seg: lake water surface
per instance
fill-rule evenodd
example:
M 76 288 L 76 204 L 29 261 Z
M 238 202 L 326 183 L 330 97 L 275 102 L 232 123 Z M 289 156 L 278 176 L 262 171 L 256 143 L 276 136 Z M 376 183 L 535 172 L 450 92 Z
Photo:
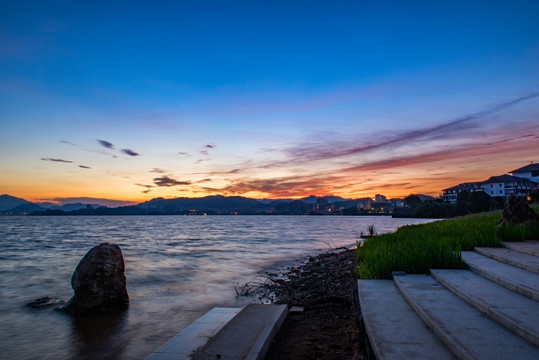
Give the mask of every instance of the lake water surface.
M 393 219 L 389 217 L 301 216 L 119 216 L 5 217 L 0 218 L 0 358 L 5 359 L 143 359 L 199 317 L 215 306 L 241 306 L 254 300 L 250 298 L 236 298 L 233 284 L 247 282 L 259 272 L 278 269 L 287 261 L 300 260 L 338 246 L 353 247 L 369 224 L 374 226 L 378 233 L 391 232 L 403 225 L 426 222 L 419 219 Z M 25 304 L 44 295 L 60 300 L 68 300 L 73 294 L 70 283 L 71 276 L 80 259 L 94 246 L 103 242 L 119 244 L 122 249 L 126 265 L 127 286 L 130 299 L 129 310 L 120 315 L 78 320 L 50 308 L 36 309 L 27 308 Z

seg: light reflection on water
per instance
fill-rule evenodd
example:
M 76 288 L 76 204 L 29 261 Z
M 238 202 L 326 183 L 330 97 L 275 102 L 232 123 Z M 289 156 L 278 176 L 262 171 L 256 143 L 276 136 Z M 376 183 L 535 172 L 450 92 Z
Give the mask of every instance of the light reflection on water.
M 258 272 L 276 266 L 284 261 L 297 259 L 327 250 L 331 246 L 353 246 L 369 225 L 374 224 L 377 233 L 390 232 L 405 224 L 426 222 L 418 219 L 394 219 L 387 217 L 273 216 L 144 216 L 82 217 L 0 217 L 0 335 L 0 352 L 2 359 L 142 359 L 214 306 L 241 306 L 254 299 L 236 298 L 232 285 L 248 281 Z M 130 307 L 125 313 L 113 316 L 76 320 L 50 309 L 31 309 L 24 307 L 26 303 L 45 295 L 61 300 L 67 300 L 73 295 L 69 280 L 77 264 L 90 248 L 102 242 L 116 243 L 121 247 L 124 255 Z

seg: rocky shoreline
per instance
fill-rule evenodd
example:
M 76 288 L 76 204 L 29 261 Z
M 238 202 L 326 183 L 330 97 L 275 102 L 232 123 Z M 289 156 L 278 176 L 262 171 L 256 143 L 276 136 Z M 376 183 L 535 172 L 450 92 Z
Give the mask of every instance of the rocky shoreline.
M 266 357 L 267 360 L 300 359 L 367 359 L 364 343 L 365 334 L 359 323 L 359 311 L 356 294 L 357 279 L 355 269 L 355 250 L 339 249 L 309 258 L 306 262 L 291 267 L 283 274 L 268 273 L 256 281 L 244 285 L 243 290 L 259 294 L 260 298 L 269 298 L 271 302 L 289 305 L 289 315 L 274 340 Z

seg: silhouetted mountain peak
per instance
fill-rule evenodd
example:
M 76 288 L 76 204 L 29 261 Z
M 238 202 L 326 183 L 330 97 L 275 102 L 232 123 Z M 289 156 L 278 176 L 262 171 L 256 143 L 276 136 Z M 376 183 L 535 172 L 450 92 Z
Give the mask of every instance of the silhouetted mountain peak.
M 21 205 L 30 203 L 30 202 L 24 199 L 15 197 L 7 194 L 2 194 L 4 195 L 0 195 L 0 211 L 10 210 L 11 209 Z

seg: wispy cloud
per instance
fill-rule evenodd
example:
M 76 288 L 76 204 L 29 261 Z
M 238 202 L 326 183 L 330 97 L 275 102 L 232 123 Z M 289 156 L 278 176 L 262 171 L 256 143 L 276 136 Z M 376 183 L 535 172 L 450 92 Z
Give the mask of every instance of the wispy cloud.
M 210 153 L 206 150 L 201 150 L 203 151 L 199 151 L 199 153 L 205 156 L 208 156 L 209 154 Z
M 46 161 L 58 162 L 63 163 L 73 163 L 73 161 L 66 160 L 57 158 L 41 158 L 41 160 Z
M 77 146 L 76 144 L 69 141 L 65 139 L 61 139 L 63 140 L 59 140 L 59 142 L 65 144 L 73 146 Z
M 91 169 L 91 167 L 83 165 L 79 165 L 80 168 L 87 169 Z
M 154 178 L 153 180 L 155 185 L 161 187 L 166 187 L 182 185 L 190 185 L 192 181 L 179 181 L 167 176 L 163 177 Z
M 523 137 L 517 137 L 500 140 L 494 143 L 477 143 L 458 145 L 447 147 L 441 150 L 424 153 L 389 157 L 380 160 L 368 161 L 359 165 L 341 169 L 338 172 L 359 172 L 392 169 L 403 167 L 414 166 L 430 163 L 444 163 L 450 160 L 467 159 L 487 155 L 498 152 L 511 152 L 528 151 L 536 140 L 532 137 L 528 142 L 521 140 L 531 138 L 527 136 Z
M 364 139 L 356 140 L 352 143 L 343 142 L 327 144 L 321 143 L 305 146 L 299 146 L 286 149 L 285 152 L 290 158 L 286 161 L 267 164 L 265 167 L 279 167 L 288 164 L 331 159 L 361 154 L 381 149 L 390 148 L 420 140 L 425 141 L 441 139 L 457 138 L 464 136 L 469 136 L 471 131 L 475 129 L 479 130 L 482 124 L 474 122 L 495 114 L 529 100 L 539 97 L 539 92 L 535 92 L 495 105 L 486 110 L 463 116 L 429 128 L 405 131 L 388 136 L 379 141 L 369 141 Z M 357 141 L 364 144 L 356 147 Z M 380 139 L 380 135 L 372 137 Z
M 209 144 L 208 143 L 205 147 L 209 149 L 213 149 L 217 147 L 216 145 Z
M 121 152 L 123 152 L 125 154 L 133 157 L 140 156 L 140 154 L 130 149 L 122 149 Z
M 363 186 L 361 189 L 364 191 L 369 191 L 382 189 L 391 188 L 409 188 L 412 184 L 409 182 L 403 182 L 401 183 L 397 183 L 385 184 L 369 186 Z
M 105 140 L 99 139 L 96 141 L 102 146 L 109 149 L 115 149 L 115 146 L 110 142 Z
M 162 174 L 167 173 L 167 171 L 162 169 L 157 168 L 153 168 L 150 172 L 154 173 L 158 173 Z
M 176 154 L 182 156 L 187 157 L 191 157 L 191 155 L 189 153 L 185 152 L 179 152 Z
M 254 179 L 248 178 L 231 181 L 230 184 L 220 189 L 206 188 L 204 189 L 213 191 L 217 190 L 222 193 L 230 195 L 240 194 L 248 192 L 256 192 L 265 194 L 271 197 L 290 197 L 305 196 L 305 194 L 322 195 L 333 193 L 334 185 L 342 180 L 342 177 L 336 176 L 291 176 L 289 177 L 283 177 L 264 179 Z

